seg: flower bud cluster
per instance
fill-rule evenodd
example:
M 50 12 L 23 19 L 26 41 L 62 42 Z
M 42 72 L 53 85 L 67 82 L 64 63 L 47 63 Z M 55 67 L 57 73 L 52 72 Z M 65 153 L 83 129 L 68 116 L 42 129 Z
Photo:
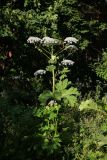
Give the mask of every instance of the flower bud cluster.
M 34 37 L 30 36 L 27 41 L 29 43 L 34 44 L 38 43 L 43 44 L 52 44 L 50 45 L 55 44 L 59 44 L 61 42 L 59 40 L 52 38 L 48 37 L 44 37 L 41 39 L 37 37 Z
M 34 37 L 30 36 L 27 41 L 27 42 L 32 44 L 36 43 L 40 43 L 41 41 L 41 39 L 37 37 Z
M 71 44 L 75 43 L 75 44 L 79 41 L 74 37 L 68 37 L 64 39 L 64 43 L 67 44 Z
M 30 36 L 27 41 L 29 43 L 34 44 L 38 43 L 43 44 L 52 44 L 50 45 L 55 44 L 53 45 L 61 44 L 61 41 L 57 39 L 52 38 L 45 36 L 47 37 L 44 37 L 41 39 L 37 37 Z M 70 45 L 74 43 L 75 44 L 79 41 L 74 37 L 66 37 L 63 42 L 65 44 L 69 44 Z M 72 46 L 70 47 L 75 47 L 73 46 Z
M 41 41 L 42 44 L 59 44 L 59 40 L 52 38 L 48 37 L 44 37 Z
M 52 106 L 57 105 L 57 102 L 55 100 L 51 100 L 48 104 L 48 106 Z
M 71 66 L 75 63 L 71 60 L 64 60 L 60 62 L 62 63 L 60 64 L 67 66 Z
M 34 76 L 42 75 L 46 74 L 46 70 L 40 69 L 41 70 L 36 70 L 38 71 L 34 72 Z

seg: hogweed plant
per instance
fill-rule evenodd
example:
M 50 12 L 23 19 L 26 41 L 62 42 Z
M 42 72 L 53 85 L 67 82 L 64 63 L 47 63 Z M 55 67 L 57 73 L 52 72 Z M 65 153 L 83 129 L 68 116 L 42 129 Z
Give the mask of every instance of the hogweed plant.
M 34 45 L 36 49 L 47 57 L 48 61 L 48 65 L 45 70 L 43 69 L 37 70 L 34 74 L 35 78 L 39 78 L 48 72 L 51 72 L 52 77 L 51 82 L 52 86 L 52 90 L 46 90 L 42 93 L 39 95 L 40 107 L 36 109 L 35 114 L 35 116 L 41 119 L 41 121 L 39 129 L 39 135 L 41 138 L 41 145 L 42 149 L 48 150 L 49 154 L 53 153 L 56 149 L 60 148 L 61 138 L 60 140 L 60 135 L 58 131 L 58 128 L 60 123 L 60 119 L 59 112 L 60 114 L 62 108 L 65 107 L 74 107 L 77 101 L 77 97 L 79 93 L 76 88 L 73 87 L 67 77 L 67 73 L 71 70 L 69 70 L 69 66 L 71 66 L 75 63 L 72 60 L 68 59 L 63 59 L 63 60 L 59 62 L 61 52 L 68 51 L 70 50 L 72 53 L 78 50 L 79 49 L 75 46 L 78 41 L 76 38 L 72 37 L 68 37 L 64 39 L 64 41 L 48 37 L 43 37 L 42 39 L 37 37 L 29 37 L 27 41 L 29 43 Z M 55 51 L 55 47 L 60 48 L 59 51 Z M 59 46 L 63 46 L 61 49 L 61 47 Z

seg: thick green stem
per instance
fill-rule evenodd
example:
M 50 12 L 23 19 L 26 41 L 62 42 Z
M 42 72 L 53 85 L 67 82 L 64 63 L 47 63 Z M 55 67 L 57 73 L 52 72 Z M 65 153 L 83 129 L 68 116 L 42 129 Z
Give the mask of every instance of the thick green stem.
M 57 127 L 58 123 L 56 119 L 55 124 L 55 137 L 57 134 Z
M 57 130 L 58 124 L 58 109 L 57 111 L 57 117 L 55 121 L 55 135 L 57 135 L 57 134 L 58 130 L 57 132 L 58 128 Z
M 55 88 L 55 69 L 53 69 L 52 72 L 52 91 L 54 94 Z M 53 57 L 53 47 L 52 45 L 51 52 L 51 60 Z
M 52 75 L 52 82 L 53 80 L 52 88 L 53 94 L 55 90 L 55 70 L 53 68 Z

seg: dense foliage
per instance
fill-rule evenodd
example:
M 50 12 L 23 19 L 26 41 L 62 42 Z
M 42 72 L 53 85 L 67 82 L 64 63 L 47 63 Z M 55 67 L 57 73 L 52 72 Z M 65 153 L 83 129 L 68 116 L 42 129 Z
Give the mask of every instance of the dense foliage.
M 106 0 L 93 0 L 88 1 L 82 0 L 49 0 L 45 1 L 39 0 L 4 0 L 0 2 L 0 140 L 0 160 L 42 160 L 94 160 L 107 160 L 107 70 L 106 72 L 107 64 L 107 4 Z M 31 36 L 39 37 L 41 39 L 44 37 L 51 37 L 59 40 L 59 45 L 52 45 L 31 44 L 26 40 Z M 62 41 L 67 37 L 74 37 L 79 40 L 75 45 L 75 51 Z M 71 61 L 63 61 L 67 59 Z M 41 75 L 37 74 L 39 73 L 44 73 Z

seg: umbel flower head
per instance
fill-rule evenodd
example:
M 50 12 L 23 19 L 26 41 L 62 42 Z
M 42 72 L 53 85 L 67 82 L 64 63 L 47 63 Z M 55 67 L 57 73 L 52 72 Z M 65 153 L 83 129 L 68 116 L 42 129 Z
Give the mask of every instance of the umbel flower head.
M 71 60 L 65 60 L 61 61 L 61 64 L 66 66 L 69 65 L 67 66 L 71 66 L 76 62 L 74 62 Z
M 65 45 L 66 44 L 70 44 L 77 43 L 79 41 L 74 37 L 66 37 L 64 40 Z
M 51 100 L 48 104 L 49 106 L 53 106 L 57 104 L 55 100 Z
M 70 48 L 73 50 L 78 50 L 78 48 L 74 45 L 70 45 Z
M 77 51 L 79 49 L 74 45 L 68 45 L 66 48 L 66 50 L 69 49 L 73 51 Z
M 46 74 L 46 70 L 40 69 L 41 70 L 36 70 L 38 71 L 34 72 L 34 76 L 42 75 Z
M 22 78 L 19 76 L 13 76 L 12 79 L 15 80 L 20 80 Z
M 43 37 L 41 41 L 42 44 L 51 44 L 56 45 L 54 44 L 59 44 L 59 40 L 57 39 L 52 38 L 48 37 Z
M 32 44 L 36 43 L 40 43 L 41 41 L 41 39 L 37 37 L 30 36 L 27 41 L 27 42 Z

